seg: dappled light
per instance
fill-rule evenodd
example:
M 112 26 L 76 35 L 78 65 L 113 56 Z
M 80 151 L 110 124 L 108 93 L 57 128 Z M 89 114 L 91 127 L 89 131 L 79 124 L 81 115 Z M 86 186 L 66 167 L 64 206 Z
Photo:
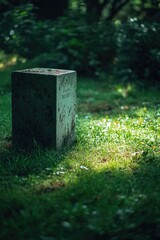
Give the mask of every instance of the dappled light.
M 10 55 L 7 55 L 0 51 L 0 70 L 1 72 L 7 70 L 5 69 L 13 67 L 17 64 L 22 64 L 22 66 L 25 62 L 26 64 L 26 59 L 24 58 L 19 57 L 19 56 L 14 54 Z
M 6 145 L 11 143 L 11 138 L 2 138 L 0 151 L 2 179 L 1 184 L 1 202 L 5 201 L 5 207 L 1 211 L 3 218 L 7 218 L 8 214 L 15 223 L 13 229 L 20 228 L 20 222 L 13 216 L 19 217 L 31 227 L 31 223 L 30 219 L 37 222 L 37 236 L 42 238 L 46 236 L 59 236 L 60 240 L 64 236 L 69 238 L 71 233 L 75 239 L 78 231 L 79 240 L 87 237 L 87 239 L 110 238 L 114 235 L 119 237 L 123 236 L 122 229 L 127 234 L 136 235 L 140 238 L 151 236 L 154 240 L 154 236 L 158 236 L 158 222 L 152 219 L 153 213 L 155 219 L 158 219 L 159 212 L 157 208 L 159 205 L 159 172 L 160 168 L 159 161 L 159 144 L 160 110 L 158 102 L 158 93 L 157 89 L 150 89 L 152 93 L 143 89 L 138 89 L 129 84 L 125 86 L 111 82 L 109 86 L 104 83 L 103 87 L 90 79 L 86 80 L 80 79 L 78 83 L 78 110 L 76 118 L 76 144 L 71 148 L 66 149 L 58 153 L 51 149 L 37 149 L 32 152 L 17 152 L 10 146 Z M 2 111 L 6 114 L 1 121 L 6 128 L 9 115 L 9 111 L 8 102 Z M 93 112 L 91 105 L 100 100 L 99 105 L 100 111 Z M 6 129 L 1 128 L 1 136 L 9 136 L 10 128 Z M 112 105 L 112 109 L 103 109 L 100 106 L 105 104 Z M 25 236 L 29 237 L 33 234 L 27 231 Z M 83 231 L 79 231 L 79 226 L 83 227 Z M 36 211 L 34 217 L 30 212 Z M 83 91 L 84 84 L 88 88 Z M 47 221 L 43 221 L 44 216 L 47 217 Z M 127 91 L 127 96 L 121 94 Z M 88 100 L 89 95 L 93 100 Z M 10 195 L 10 189 L 14 189 Z M 152 209 L 148 207 L 152 203 Z M 17 231 L 13 231 L 14 237 Z M 54 218 L 51 216 L 54 211 Z M 88 106 L 84 108 L 84 103 Z M 11 220 L 7 220 L 9 225 Z M 151 193 L 154 188 L 154 194 Z M 143 210 L 143 216 L 140 214 Z M 39 217 L 37 221 L 37 213 Z
M 67 240 L 154 240 L 160 239 L 160 100 L 160 40 L 160 5 L 159 1 L 126 0 L 114 1 L 97 0 L 93 1 L 87 0 L 48 0 L 44 1 L 28 0 L 17 1 L 11 0 L 0 1 L 0 163 L 0 239 Z M 34 134 L 32 139 L 33 149 L 26 148 L 25 137 L 32 135 L 27 131 L 29 124 L 34 126 L 32 130 L 37 131 L 43 143 L 44 137 L 53 137 L 53 142 L 60 132 L 69 134 L 69 125 L 76 140 L 67 146 L 66 134 L 62 134 L 61 149 L 56 150 L 56 144 L 40 146 Z M 22 133 L 20 142 L 25 147 L 20 149 L 20 144 L 14 145 L 13 136 L 13 120 L 19 126 L 23 123 L 23 132 L 21 127 L 17 134 Z M 20 74 L 19 79 L 21 83 L 15 84 L 15 96 L 13 92 L 13 81 L 11 86 L 11 74 L 17 70 Z M 72 70 L 77 71 L 77 87 L 71 83 L 67 74 Z M 18 122 L 13 115 L 13 106 L 17 108 L 17 115 L 30 120 Z M 21 107 L 17 107 L 20 100 L 23 99 Z M 28 118 L 32 108 L 32 118 Z M 39 125 L 32 123 L 34 118 Z M 72 79 L 76 81 L 76 72 Z M 13 102 L 13 94 L 17 102 Z
M 126 86 L 119 85 L 115 86 L 117 93 L 119 93 L 122 97 L 126 98 L 129 94 L 135 93 L 134 92 L 135 85 L 133 84 L 129 84 Z

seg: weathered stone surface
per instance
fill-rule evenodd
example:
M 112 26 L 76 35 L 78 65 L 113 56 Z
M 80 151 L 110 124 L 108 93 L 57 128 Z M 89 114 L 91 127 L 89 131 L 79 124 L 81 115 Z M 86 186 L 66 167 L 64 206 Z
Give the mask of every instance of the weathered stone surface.
M 13 145 L 22 148 L 31 148 L 35 146 L 35 144 L 45 147 L 49 147 L 53 146 L 57 149 L 61 148 L 65 145 L 69 145 L 73 143 L 75 138 L 75 124 L 76 102 L 76 72 L 74 71 L 53 69 L 41 68 L 36 68 L 30 69 L 12 72 L 12 123 Z

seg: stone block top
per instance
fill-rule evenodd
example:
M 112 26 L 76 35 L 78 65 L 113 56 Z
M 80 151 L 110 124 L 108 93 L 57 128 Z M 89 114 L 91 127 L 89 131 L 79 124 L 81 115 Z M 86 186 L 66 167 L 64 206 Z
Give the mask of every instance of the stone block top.
M 55 76 L 64 74 L 73 73 L 76 71 L 68 70 L 59 69 L 43 68 L 30 68 L 32 69 L 17 70 L 13 72 L 17 72 L 22 73 L 32 74 L 36 74 L 49 75 L 53 75 Z

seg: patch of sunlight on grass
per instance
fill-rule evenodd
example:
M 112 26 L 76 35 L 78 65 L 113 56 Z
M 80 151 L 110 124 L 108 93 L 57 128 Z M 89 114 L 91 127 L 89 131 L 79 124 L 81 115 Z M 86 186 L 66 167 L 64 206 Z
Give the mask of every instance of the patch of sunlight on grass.
M 113 239 L 117 236 L 117 239 L 135 238 L 140 239 L 154 239 L 147 230 L 151 228 L 151 234 L 158 227 L 160 212 L 160 180 L 159 176 L 160 172 L 160 123 L 159 92 L 153 88 L 150 93 L 144 89 L 141 93 L 127 87 L 116 92 L 115 83 L 109 86 L 92 81 L 78 82 L 78 104 L 88 104 L 84 112 L 80 106 L 76 119 L 76 144 L 70 148 L 66 148 L 61 152 L 56 152 L 52 149 L 43 149 L 37 148 L 34 152 L 16 151 L 8 146 L 9 140 L 4 140 L 0 145 L 4 144 L 0 152 L 0 178 L 1 182 L 0 207 L 1 212 L 0 221 L 3 239 L 8 239 L 10 235 L 15 239 L 64 239 L 68 240 L 79 239 Z M 0 96 L 0 137 L 8 137 L 11 122 L 10 101 L 10 94 L 6 92 Z M 114 106 L 112 110 L 103 110 L 104 103 Z M 90 106 L 93 102 L 95 108 L 101 110 L 90 111 Z M 143 106 L 143 101 L 152 103 Z M 138 235 L 134 235 L 138 228 Z M 121 106 L 129 107 L 121 109 Z M 32 236 L 35 231 L 37 235 Z M 88 101 L 88 97 L 93 98 Z
M 125 98 L 128 97 L 129 94 L 134 93 L 135 89 L 135 86 L 133 84 L 129 83 L 125 86 L 121 85 L 119 85 L 115 86 L 116 92 L 121 95 L 121 96 Z
M 26 63 L 26 59 L 18 56 L 19 55 L 8 55 L 1 51 L 0 52 L 0 70 L 5 70 L 7 68 L 15 66 L 17 64 L 24 63 L 22 64 Z
M 4 68 L 4 64 L 2 63 L 0 63 L 0 69 L 3 69 Z

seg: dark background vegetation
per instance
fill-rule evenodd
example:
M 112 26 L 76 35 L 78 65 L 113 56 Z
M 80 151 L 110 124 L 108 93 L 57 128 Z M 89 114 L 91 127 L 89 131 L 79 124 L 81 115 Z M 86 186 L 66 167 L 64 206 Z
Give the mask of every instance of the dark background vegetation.
M 159 68 L 160 62 L 160 1 L 158 0 L 56 0 L 20 0 L 2 0 L 0 3 L 0 49 L 3 54 L 15 55 L 24 60 L 32 61 L 33 65 L 40 67 L 66 68 L 77 70 L 79 74 L 93 76 L 97 79 L 102 79 L 104 75 L 112 74 L 117 80 L 146 82 L 151 83 L 160 81 L 160 72 Z

